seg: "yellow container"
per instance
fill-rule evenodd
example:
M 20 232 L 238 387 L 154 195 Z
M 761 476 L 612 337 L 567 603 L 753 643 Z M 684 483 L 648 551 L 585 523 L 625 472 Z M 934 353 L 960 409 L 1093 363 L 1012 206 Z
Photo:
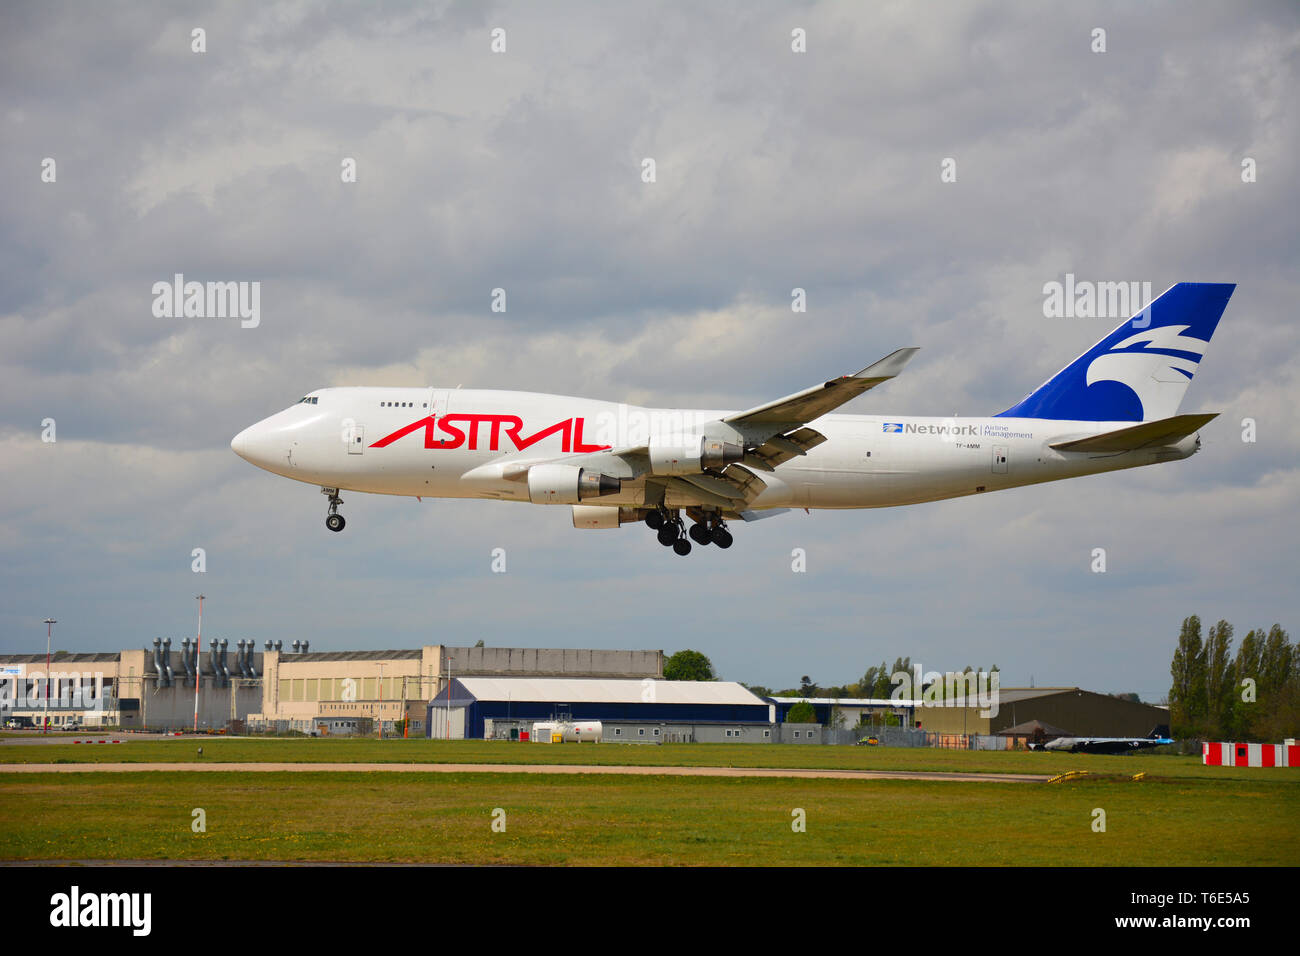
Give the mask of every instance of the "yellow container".
M 551 743 L 556 744 L 563 742 L 563 737 L 561 733 L 554 733 L 554 731 L 551 735 Z

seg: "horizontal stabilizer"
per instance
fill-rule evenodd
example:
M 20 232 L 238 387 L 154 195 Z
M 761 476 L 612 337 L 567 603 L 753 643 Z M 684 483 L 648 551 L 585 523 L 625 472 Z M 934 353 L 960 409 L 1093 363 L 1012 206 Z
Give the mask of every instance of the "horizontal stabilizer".
M 1059 451 L 1073 452 L 1122 453 L 1152 446 L 1171 445 L 1192 434 L 1217 417 L 1218 413 L 1181 415 L 1111 431 L 1097 435 L 1051 443 L 1050 447 Z

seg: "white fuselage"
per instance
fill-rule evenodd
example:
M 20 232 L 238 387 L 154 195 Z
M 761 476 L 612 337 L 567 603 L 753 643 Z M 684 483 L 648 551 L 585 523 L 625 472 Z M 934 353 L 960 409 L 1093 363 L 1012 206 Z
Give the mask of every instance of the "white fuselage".
M 725 417 L 726 411 L 657 409 L 547 394 L 470 389 L 345 387 L 327 388 L 243 431 L 231 444 L 242 457 L 273 473 L 323 487 L 392 495 L 529 501 L 527 484 L 502 477 L 501 465 L 646 444 L 649 437 L 691 434 L 698 425 Z M 1133 422 L 1080 422 L 1019 418 L 927 418 L 910 416 L 830 414 L 807 424 L 827 438 L 825 442 L 761 475 L 767 487 L 747 506 L 749 510 L 789 507 L 828 509 L 888 507 L 942 499 L 1185 458 L 1197 451 L 1198 439 L 1192 435 L 1174 444 L 1115 454 L 1059 452 L 1048 443 L 1130 427 Z M 619 493 L 591 500 L 592 505 L 645 505 L 645 479 L 625 480 Z M 669 488 L 664 504 L 669 508 L 686 506 Z

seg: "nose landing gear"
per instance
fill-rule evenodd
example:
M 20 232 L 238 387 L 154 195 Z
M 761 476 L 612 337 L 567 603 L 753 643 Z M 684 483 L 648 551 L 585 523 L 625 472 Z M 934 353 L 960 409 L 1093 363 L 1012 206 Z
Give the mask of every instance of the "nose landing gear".
M 346 525 L 345 517 L 338 513 L 338 506 L 344 502 L 338 495 L 338 488 L 321 488 L 322 493 L 328 496 L 329 504 L 328 514 L 325 520 L 326 527 L 333 532 L 341 532 Z

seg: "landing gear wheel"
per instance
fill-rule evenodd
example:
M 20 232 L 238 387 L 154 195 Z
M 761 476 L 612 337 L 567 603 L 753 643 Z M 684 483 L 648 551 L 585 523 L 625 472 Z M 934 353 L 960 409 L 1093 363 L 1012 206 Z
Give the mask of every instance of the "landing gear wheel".
M 659 530 L 665 525 L 666 521 L 664 514 L 661 511 L 655 510 L 649 512 L 644 519 L 646 525 L 653 530 Z
M 689 555 L 692 549 L 690 542 L 684 538 L 678 538 L 672 545 L 673 549 L 677 555 L 682 556 Z
M 346 524 L 345 518 L 338 513 L 339 505 L 343 503 L 338 494 L 338 488 L 322 488 L 321 492 L 327 496 L 329 504 L 326 525 L 330 531 L 337 532 L 342 531 Z
M 691 526 L 688 532 L 691 539 L 702 546 L 707 545 L 711 542 L 713 535 L 708 526 L 702 523 L 696 523 Z
M 728 548 L 732 545 L 733 541 L 732 535 L 724 528 L 719 527 L 713 530 L 712 535 L 712 542 L 719 548 L 724 550 Z
M 657 536 L 659 543 L 667 547 L 673 546 L 679 538 L 677 527 L 672 522 L 661 526 L 657 532 Z

